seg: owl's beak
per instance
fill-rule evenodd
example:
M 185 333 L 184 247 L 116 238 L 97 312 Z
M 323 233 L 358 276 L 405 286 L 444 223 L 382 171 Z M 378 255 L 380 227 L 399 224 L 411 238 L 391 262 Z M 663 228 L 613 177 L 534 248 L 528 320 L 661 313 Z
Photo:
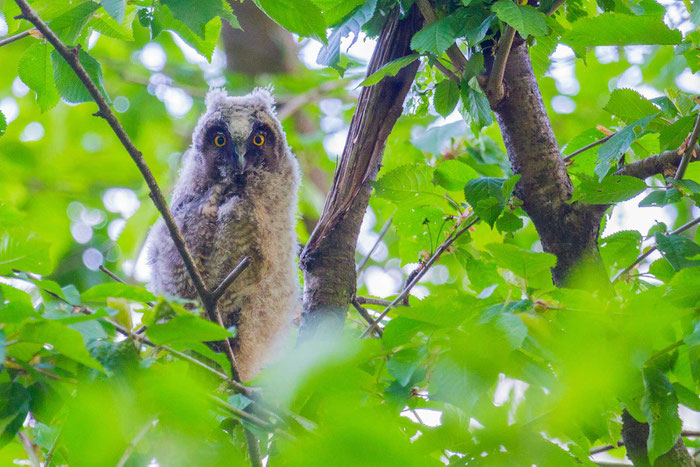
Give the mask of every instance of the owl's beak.
M 240 173 L 244 173 L 246 163 L 245 158 L 246 148 L 245 143 L 234 142 L 233 150 L 230 155 L 229 163 L 233 166 L 235 172 Z

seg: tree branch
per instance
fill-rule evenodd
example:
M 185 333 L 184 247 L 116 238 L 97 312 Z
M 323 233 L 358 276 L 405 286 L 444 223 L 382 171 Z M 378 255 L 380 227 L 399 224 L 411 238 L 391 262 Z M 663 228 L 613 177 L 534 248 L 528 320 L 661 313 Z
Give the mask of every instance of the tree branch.
M 370 250 L 363 259 L 357 266 L 356 271 L 359 274 L 364 268 L 368 262 L 371 256 L 379 245 L 387 232 L 392 223 L 393 217 L 390 217 L 383 226 L 379 233 L 378 237 L 376 241 Z
M 357 299 L 353 299 L 351 303 L 352 303 L 353 307 L 357 310 L 360 315 L 369 325 L 373 324 L 373 319 L 366 309 L 361 306 Z M 375 331 L 378 337 L 382 337 L 383 333 L 381 329 L 377 327 Z
M 33 28 L 28 30 L 0 40 L 0 47 L 1 47 L 28 36 L 33 34 L 32 33 L 36 31 L 37 30 Z
M 304 293 L 302 322 L 299 333 L 301 339 L 314 335 L 323 322 L 326 330 L 340 330 L 356 290 L 356 278 L 355 253 L 360 226 L 366 210 L 371 190 L 370 182 L 376 179 L 387 139 L 402 111 L 405 97 L 414 79 L 419 64 L 417 61 L 403 69 L 394 77 L 387 77 L 377 84 L 362 89 L 350 126 L 344 150 L 338 165 L 318 223 L 300 256 L 300 266 L 304 274 Z M 395 59 L 411 54 L 410 39 L 421 27 L 423 21 L 414 6 L 404 20 L 400 19 L 397 8 L 387 17 L 368 67 L 368 75 Z
M 467 60 L 456 44 L 452 44 L 447 50 L 446 53 L 450 59 L 455 69 L 456 73 L 460 78 L 463 75 L 466 68 Z M 426 24 L 430 24 L 438 20 L 438 18 L 431 4 L 430 0 L 416 0 L 416 3 L 422 15 L 425 19 Z
M 493 108 L 497 106 L 503 98 L 505 94 L 504 84 L 503 80 L 505 72 L 506 65 L 516 32 L 514 28 L 509 25 L 506 25 L 499 41 L 496 56 L 491 69 L 485 90 L 491 106 Z
M 673 150 L 669 150 L 653 156 L 648 157 L 636 162 L 627 165 L 616 172 L 615 175 L 627 175 L 642 179 L 659 174 L 665 177 L 671 177 L 677 172 L 684 153 L 679 149 Z M 694 150 L 700 152 L 700 147 L 696 143 Z
M 365 337 L 375 329 L 380 321 L 409 294 L 411 290 L 427 272 L 433 264 L 435 264 L 443 253 L 465 232 L 479 221 L 479 217 L 475 217 L 471 222 L 461 229 L 456 231 L 453 235 L 441 244 L 430 259 L 423 265 L 421 269 L 406 286 L 402 291 L 384 310 L 370 325 L 361 335 L 361 338 Z
M 697 142 L 700 135 L 700 115 L 699 113 L 696 119 L 695 124 L 686 148 L 674 178 L 676 180 L 681 180 L 684 176 L 686 170 L 691 158 L 695 150 L 695 146 Z
M 585 146 L 573 152 L 567 156 L 562 158 L 564 162 L 569 162 L 573 158 L 578 155 L 592 148 L 602 144 L 609 140 L 614 134 L 614 133 L 604 137 Z

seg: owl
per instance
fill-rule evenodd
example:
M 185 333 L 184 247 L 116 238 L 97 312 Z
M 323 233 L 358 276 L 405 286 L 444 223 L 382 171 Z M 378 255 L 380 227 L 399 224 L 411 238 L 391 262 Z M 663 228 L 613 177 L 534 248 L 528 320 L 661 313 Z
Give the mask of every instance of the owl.
M 236 326 L 234 349 L 240 377 L 245 381 L 255 376 L 279 343 L 299 308 L 299 283 L 295 262 L 298 246 L 295 232 L 297 193 L 300 182 L 298 163 L 287 145 L 285 135 L 274 111 L 274 101 L 268 89 L 257 89 L 245 96 L 229 96 L 223 89 L 213 89 L 206 96 L 206 111 L 200 118 L 193 133 L 191 148 L 185 153 L 180 173 L 172 194 L 171 210 L 208 288 L 212 291 L 246 255 L 250 257 L 250 265 L 218 301 L 225 327 Z M 194 300 L 197 296 L 189 275 L 162 219 L 151 230 L 148 240 L 152 273 L 150 288 L 155 292 Z

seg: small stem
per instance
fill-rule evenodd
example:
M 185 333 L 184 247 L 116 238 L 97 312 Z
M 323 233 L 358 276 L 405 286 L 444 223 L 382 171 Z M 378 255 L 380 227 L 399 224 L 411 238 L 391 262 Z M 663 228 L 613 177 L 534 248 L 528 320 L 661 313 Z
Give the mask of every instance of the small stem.
M 261 467 L 263 466 L 259 444 L 257 439 L 252 431 L 248 429 L 244 430 L 247 443 L 250 462 L 251 467 Z
M 366 309 L 364 309 L 358 302 L 356 298 L 351 302 L 353 306 L 367 323 L 370 325 L 373 323 L 373 320 Z M 375 333 L 379 336 L 377 337 L 382 337 L 383 332 L 379 327 L 375 328 Z
M 452 244 L 455 241 L 470 228 L 480 220 L 477 216 L 462 229 L 458 231 L 448 239 L 440 245 L 433 256 L 428 261 L 423 268 L 403 290 L 385 309 L 360 336 L 363 339 L 376 328 L 378 324 L 389 312 L 392 309 L 406 297 L 407 297 L 411 290 L 425 274 L 429 269 Z
M 458 84 L 460 84 L 460 79 L 455 73 L 450 70 L 437 59 L 434 63 L 435 67 L 442 72 L 445 76 L 454 81 Z
M 516 32 L 514 28 L 507 24 L 498 43 L 498 47 L 496 55 L 486 88 L 487 94 L 491 103 L 492 109 L 503 99 L 505 94 L 503 82 L 507 61 Z
M 602 144 L 609 140 L 615 134 L 611 134 L 604 137 L 585 146 L 573 152 L 567 156 L 563 158 L 564 162 L 568 162 L 570 160 L 574 157 L 592 148 Z
M 674 178 L 676 180 L 681 180 L 684 176 L 691 157 L 695 149 L 695 145 L 697 142 L 700 135 L 700 113 L 697 118 L 686 149 L 681 160 Z
M 380 299 L 368 297 L 356 297 L 356 301 L 361 305 L 367 305 L 388 306 L 391 302 L 387 300 Z
M 32 34 L 32 32 L 37 31 L 35 30 L 37 29 L 33 28 L 28 30 L 6 38 L 0 40 L 0 47 L 1 47 L 28 36 Z
M 99 268 L 100 270 L 115 281 L 123 284 L 127 284 L 127 282 L 122 279 L 103 265 L 100 265 Z
M 359 274 L 364 268 L 368 262 L 371 256 L 379 245 L 387 232 L 393 220 L 393 215 L 385 223 L 379 233 L 379 236 L 370 250 L 356 268 L 356 273 Z
M 657 250 L 659 246 L 655 245 L 638 257 L 631 265 L 626 268 L 615 277 L 612 282 L 615 282 L 625 275 L 630 271 L 653 252 Z M 672 235 L 680 233 L 692 227 L 700 222 L 700 216 L 688 222 L 677 229 L 669 233 L 668 235 Z
M 118 462 L 117 467 L 123 467 L 133 453 L 138 443 L 148 432 L 155 424 L 158 420 L 152 420 L 145 424 L 137 434 L 130 442 L 127 446 L 123 454 Z

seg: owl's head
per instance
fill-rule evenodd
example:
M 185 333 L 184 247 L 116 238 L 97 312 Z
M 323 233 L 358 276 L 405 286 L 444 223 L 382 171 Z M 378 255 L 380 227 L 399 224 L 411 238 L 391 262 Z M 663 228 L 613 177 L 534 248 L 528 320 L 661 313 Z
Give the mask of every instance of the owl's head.
M 206 112 L 201 116 L 193 134 L 193 148 L 202 158 L 202 162 L 210 168 L 212 175 L 225 178 L 257 171 L 276 172 L 280 170 L 284 158 L 292 157 L 287 148 L 285 136 L 279 121 L 275 115 L 273 98 L 267 89 L 258 88 L 248 95 L 242 96 L 229 96 L 224 89 L 212 89 L 206 96 Z

